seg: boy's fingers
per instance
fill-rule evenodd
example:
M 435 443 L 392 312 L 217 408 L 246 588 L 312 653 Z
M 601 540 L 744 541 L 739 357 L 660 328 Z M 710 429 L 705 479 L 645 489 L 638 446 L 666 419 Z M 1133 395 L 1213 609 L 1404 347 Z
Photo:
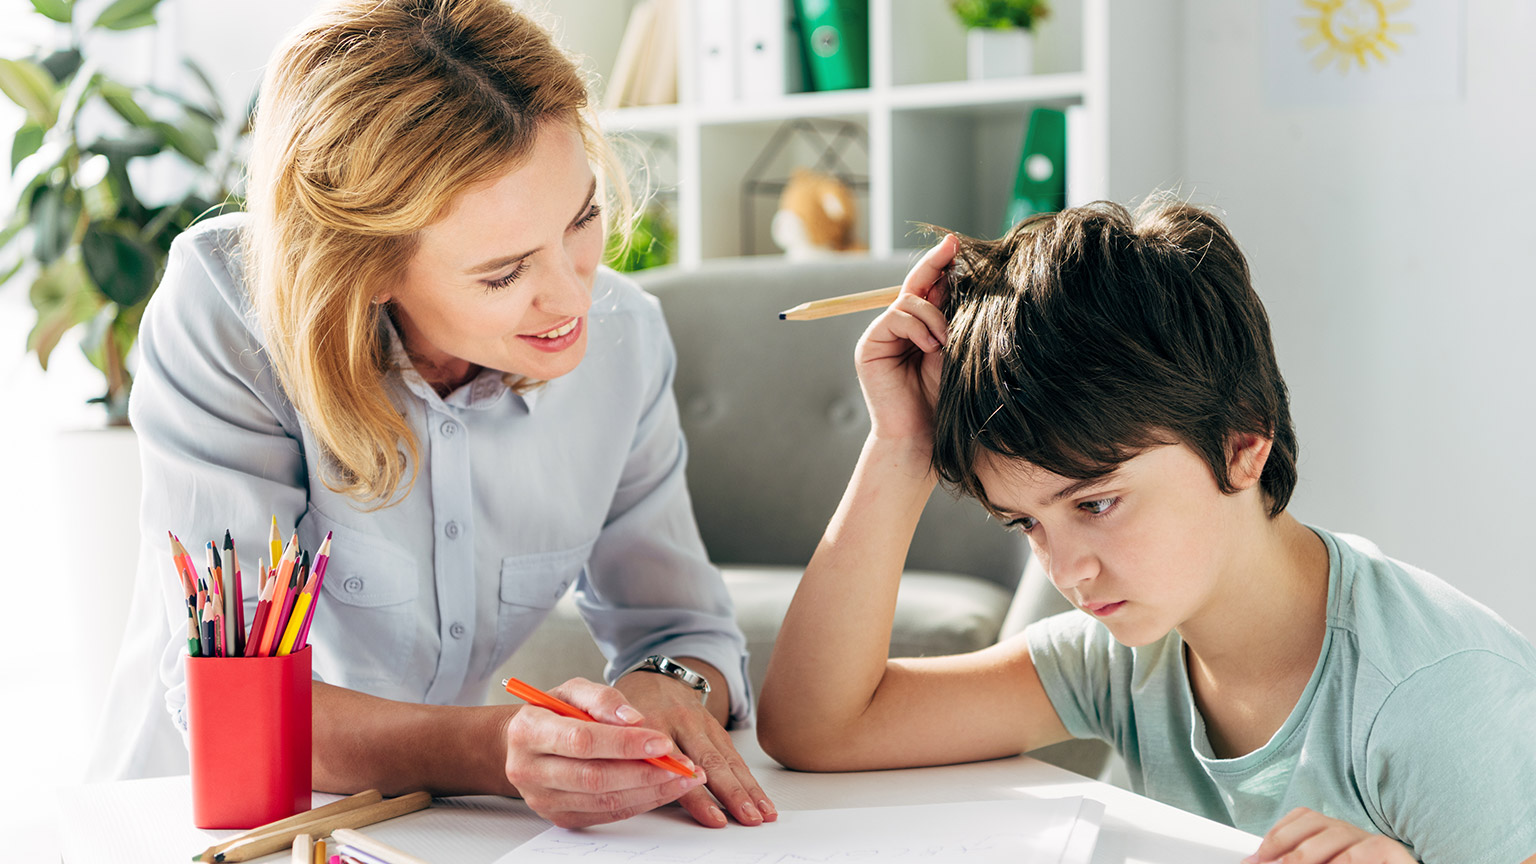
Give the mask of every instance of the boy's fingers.
M 894 305 L 900 310 L 909 314 L 921 321 L 940 344 L 946 344 L 948 339 L 947 328 L 947 320 L 942 312 L 930 302 L 912 295 L 903 294 L 899 297 Z
M 927 297 L 934 284 L 940 280 L 949 264 L 952 262 L 958 248 L 958 240 L 955 235 L 949 234 L 927 252 L 909 272 L 902 286 L 902 294 L 915 294 L 920 297 Z
M 1257 864 L 1274 860 L 1294 849 L 1309 837 L 1322 831 L 1326 826 L 1327 820 L 1319 814 L 1305 808 L 1297 808 L 1278 821 L 1263 838 L 1259 847 L 1243 864 Z

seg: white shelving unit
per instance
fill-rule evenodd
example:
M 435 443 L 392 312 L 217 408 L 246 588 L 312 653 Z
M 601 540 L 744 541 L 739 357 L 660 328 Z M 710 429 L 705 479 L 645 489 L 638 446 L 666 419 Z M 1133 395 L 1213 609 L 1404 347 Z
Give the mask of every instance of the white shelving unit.
M 925 245 L 912 224 L 925 221 L 979 236 L 996 236 L 1013 185 L 1030 109 L 1080 106 L 1068 152 L 1084 163 L 1070 168 L 1069 204 L 1109 197 L 1124 203 L 1178 182 L 1180 113 L 1178 45 L 1182 29 L 1178 0 L 1058 0 L 1037 34 L 1035 74 L 1025 78 L 978 81 L 965 80 L 965 33 L 944 0 L 870 0 L 870 85 L 868 89 L 789 94 L 772 100 L 703 105 L 694 98 L 693 14 L 684 14 L 679 38 L 679 104 L 604 111 L 603 122 L 609 132 L 635 132 L 672 144 L 677 175 L 654 177 L 656 187 L 668 190 L 678 231 L 678 261 L 686 267 L 717 257 L 776 252 L 767 231 L 774 203 L 764 200 L 747 250 L 741 237 L 742 180 L 779 125 L 794 118 L 823 118 L 855 123 L 865 131 L 866 162 L 852 167 L 868 174 L 869 188 L 861 198 L 861 237 L 873 254 L 883 255 Z M 547 0 L 569 49 L 586 56 L 589 69 L 603 79 L 610 71 L 631 0 L 596 0 Z M 687 0 L 692 4 L 736 0 Z

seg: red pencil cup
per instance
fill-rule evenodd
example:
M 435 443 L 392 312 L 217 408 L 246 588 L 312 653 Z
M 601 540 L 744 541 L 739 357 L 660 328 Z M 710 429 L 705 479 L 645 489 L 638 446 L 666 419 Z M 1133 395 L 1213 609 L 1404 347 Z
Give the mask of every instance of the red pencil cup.
M 289 655 L 268 657 L 199 657 L 186 659 L 190 758 L 194 825 L 204 829 L 248 829 L 306 811 L 311 808 L 311 652 L 307 647 Z

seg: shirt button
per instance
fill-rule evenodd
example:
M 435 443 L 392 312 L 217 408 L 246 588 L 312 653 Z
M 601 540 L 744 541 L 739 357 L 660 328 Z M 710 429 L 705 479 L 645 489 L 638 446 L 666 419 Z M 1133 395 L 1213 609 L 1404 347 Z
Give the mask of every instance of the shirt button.
M 362 590 L 363 586 L 363 581 L 357 577 L 351 577 L 344 581 L 343 587 L 350 593 L 356 593 Z
M 456 521 L 451 521 L 446 524 L 444 529 L 446 536 L 450 539 L 457 539 L 460 533 L 460 527 Z
M 450 628 L 450 635 L 456 639 L 462 639 L 466 632 L 465 626 L 461 623 L 453 623 Z
M 453 437 L 458 431 L 458 424 L 452 421 L 445 421 L 441 424 L 440 429 L 441 433 L 446 437 Z

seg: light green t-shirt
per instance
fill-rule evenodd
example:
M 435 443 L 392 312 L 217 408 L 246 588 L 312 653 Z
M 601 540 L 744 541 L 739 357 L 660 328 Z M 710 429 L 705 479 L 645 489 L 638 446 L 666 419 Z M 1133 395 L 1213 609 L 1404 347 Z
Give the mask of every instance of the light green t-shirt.
M 1035 623 L 1025 631 L 1029 649 L 1048 696 L 1072 736 L 1107 740 L 1124 757 L 1134 791 L 1261 836 L 1294 807 L 1303 806 L 1402 842 L 1426 864 L 1516 864 L 1536 853 L 1536 648 L 1493 613 L 1428 573 L 1389 558 L 1367 540 L 1314 529 L 1327 544 L 1330 565 L 1326 632 L 1318 664 L 1292 713 L 1266 745 L 1232 760 L 1215 758 L 1189 686 L 1182 640 L 1176 631 L 1141 649 L 1122 646 L 1100 623 L 1075 610 Z

